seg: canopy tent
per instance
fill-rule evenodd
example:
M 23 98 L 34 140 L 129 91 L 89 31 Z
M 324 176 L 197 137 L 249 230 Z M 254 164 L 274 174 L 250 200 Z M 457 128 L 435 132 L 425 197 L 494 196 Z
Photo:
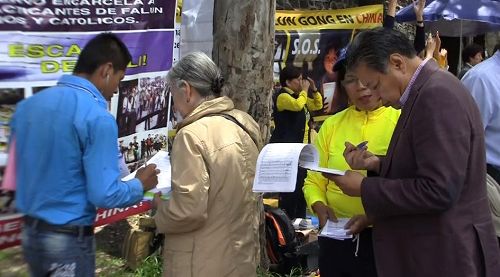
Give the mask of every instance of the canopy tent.
M 424 10 L 423 19 L 424 17 L 426 31 L 430 31 L 434 33 L 438 31 L 441 36 L 457 37 L 478 35 L 493 31 L 500 31 L 500 0 L 427 0 Z M 396 14 L 396 20 L 400 22 L 408 22 L 416 20 L 416 16 L 412 5 L 408 5 Z M 462 53 L 462 40 L 460 40 L 459 53 Z M 458 67 L 459 71 L 463 61 L 459 58 Z
M 492 31 L 500 31 L 500 0 L 428 0 L 424 9 L 424 18 L 426 30 L 434 32 L 438 30 L 440 35 L 453 37 L 457 37 L 477 35 Z M 396 20 L 400 22 L 406 22 L 415 21 L 416 17 L 412 5 L 410 5 L 400 10 L 396 15 Z

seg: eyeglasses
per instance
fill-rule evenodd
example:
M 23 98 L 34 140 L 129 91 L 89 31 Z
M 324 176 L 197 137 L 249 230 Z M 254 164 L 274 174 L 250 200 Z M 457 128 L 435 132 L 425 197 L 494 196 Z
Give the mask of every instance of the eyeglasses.
M 344 87 L 347 86 L 353 85 L 355 84 L 359 84 L 359 79 L 356 77 L 349 77 L 341 81 L 341 83 Z

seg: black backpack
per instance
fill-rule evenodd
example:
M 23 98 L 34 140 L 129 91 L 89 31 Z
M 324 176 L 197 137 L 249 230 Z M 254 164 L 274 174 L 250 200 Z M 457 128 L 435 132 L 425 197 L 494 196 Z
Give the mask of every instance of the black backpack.
M 270 267 L 271 271 L 283 274 L 288 274 L 292 269 L 292 268 L 300 266 L 297 252 L 299 247 L 294 228 L 288 216 L 282 209 L 269 206 L 270 205 L 264 205 L 266 229 L 266 250 L 271 264 Z

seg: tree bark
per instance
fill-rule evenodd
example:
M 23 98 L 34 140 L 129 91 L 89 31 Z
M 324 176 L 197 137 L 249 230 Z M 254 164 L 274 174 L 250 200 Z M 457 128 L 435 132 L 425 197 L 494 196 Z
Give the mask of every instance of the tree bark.
M 232 99 L 238 109 L 248 112 L 257 122 L 260 126 L 263 139 L 267 143 L 269 136 L 269 127 L 271 116 L 271 98 L 273 87 L 273 55 L 275 0 L 215 0 L 214 15 L 214 43 L 212 56 L 214 60 L 222 70 L 226 83 L 225 94 Z
M 248 113 L 256 120 L 259 125 L 264 142 L 268 142 L 270 135 L 270 130 L 273 84 L 274 25 L 275 5 L 275 0 L 214 0 L 214 24 L 213 59 L 221 69 L 226 82 L 226 88 L 222 93 L 233 100 L 235 107 Z M 265 219 L 262 198 L 260 194 L 258 204 L 261 210 L 259 221 L 260 243 L 256 258 L 263 271 L 269 269 L 269 260 L 266 252 Z

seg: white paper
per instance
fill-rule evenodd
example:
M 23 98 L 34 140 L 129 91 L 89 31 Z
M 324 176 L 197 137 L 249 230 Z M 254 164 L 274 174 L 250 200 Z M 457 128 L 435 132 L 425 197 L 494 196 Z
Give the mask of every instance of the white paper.
M 162 198 L 166 199 L 170 193 L 171 189 L 171 169 L 170 158 L 167 151 L 161 150 L 151 157 L 145 164 L 155 164 L 160 171 L 158 175 L 158 182 L 157 187 L 145 193 L 144 200 L 151 200 L 155 193 L 161 192 Z M 125 181 L 135 178 L 137 170 L 121 179 Z
M 311 144 L 303 144 L 303 148 L 300 154 L 299 159 L 299 166 L 314 171 L 328 173 L 338 175 L 344 175 L 346 171 L 343 171 L 335 169 L 319 167 L 318 165 L 319 163 L 319 155 L 316 148 Z
M 334 222 L 329 220 L 328 219 L 325 225 L 319 234 L 319 236 L 340 240 L 348 239 L 353 237 L 352 234 L 348 235 L 347 232 L 348 230 L 344 229 L 344 227 L 347 223 L 349 220 L 349 218 L 338 218 L 338 222 Z
M 326 98 L 324 102 L 327 103 L 326 107 L 323 107 L 328 111 L 331 109 L 336 86 L 336 82 L 329 82 L 327 83 L 323 83 L 323 93 L 325 98 Z
M 272 143 L 266 145 L 261 151 L 258 157 L 257 164 L 256 175 L 254 180 L 253 191 L 256 192 L 293 192 L 295 189 L 296 178 L 298 169 L 298 157 L 303 147 L 303 144 L 297 143 Z
M 265 146 L 260 153 L 257 162 L 256 175 L 254 180 L 253 189 L 254 192 L 292 192 L 295 190 L 298 167 L 299 165 L 304 168 L 315 171 L 329 173 L 339 175 L 344 175 L 345 171 L 319 167 L 319 155 L 314 145 L 298 143 L 270 143 Z

